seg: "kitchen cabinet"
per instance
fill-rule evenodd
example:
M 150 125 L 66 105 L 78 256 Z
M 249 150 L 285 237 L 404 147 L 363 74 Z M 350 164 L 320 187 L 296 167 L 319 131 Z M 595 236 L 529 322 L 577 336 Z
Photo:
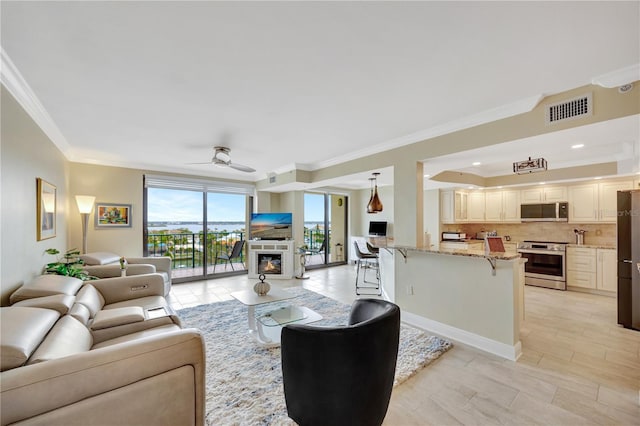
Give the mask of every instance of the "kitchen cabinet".
M 598 188 L 597 184 L 589 184 L 585 185 L 570 186 L 569 190 L 569 221 L 576 223 L 594 222 L 598 221 Z
M 630 190 L 634 188 L 632 180 L 624 180 L 626 181 L 608 182 L 603 182 L 598 184 L 599 190 L 598 207 L 599 217 L 599 221 L 604 222 L 617 222 L 617 191 Z
M 632 180 L 606 182 L 569 186 L 569 222 L 576 223 L 605 222 L 615 223 L 617 219 L 617 191 L 624 190 L 628 190 L 633 188 L 633 184 Z
M 567 285 L 571 287 L 577 287 L 613 293 L 617 291 L 617 257 L 615 249 L 608 249 L 581 247 L 573 247 L 569 246 L 567 250 L 566 271 L 567 269 Z
M 454 191 L 440 191 L 440 221 L 445 224 L 455 223 L 454 210 Z
M 485 193 L 485 222 L 520 222 L 520 191 L 513 190 L 511 191 L 490 191 Z
M 591 248 L 567 247 L 566 270 L 567 286 L 578 287 L 592 289 L 596 289 L 596 274 L 597 268 L 596 253 L 596 249 Z
M 441 222 L 444 224 L 458 223 L 467 221 L 467 202 L 468 194 L 463 191 L 444 190 L 440 192 L 440 208 Z
M 597 249 L 596 253 L 597 259 L 597 271 L 596 288 L 605 291 L 617 292 L 617 253 L 615 249 Z
M 466 220 L 470 222 L 485 222 L 485 195 L 483 191 L 478 191 L 476 192 L 472 192 L 467 194 L 467 216 Z
M 520 191 L 521 203 L 525 204 L 536 203 L 550 202 L 567 201 L 567 188 L 564 186 L 556 186 L 552 187 L 540 186 L 539 187 L 524 189 Z

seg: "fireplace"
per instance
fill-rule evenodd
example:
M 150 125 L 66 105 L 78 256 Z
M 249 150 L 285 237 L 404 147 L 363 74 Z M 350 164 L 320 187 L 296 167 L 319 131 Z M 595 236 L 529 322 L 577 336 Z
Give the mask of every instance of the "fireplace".
M 278 275 L 282 274 L 282 253 L 257 253 L 257 269 L 259 274 L 273 274 Z
M 249 278 L 257 278 L 261 274 L 265 274 L 271 279 L 291 279 L 294 275 L 294 240 L 275 241 L 251 240 L 248 244 L 248 261 L 247 265 Z

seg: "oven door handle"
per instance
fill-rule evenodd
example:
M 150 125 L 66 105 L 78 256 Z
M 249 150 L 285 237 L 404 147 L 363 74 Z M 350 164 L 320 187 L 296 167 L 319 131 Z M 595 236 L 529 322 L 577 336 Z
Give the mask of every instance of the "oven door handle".
M 516 251 L 520 253 L 533 254 L 538 254 L 553 255 L 564 256 L 566 252 L 560 251 L 552 251 L 538 250 L 520 249 Z

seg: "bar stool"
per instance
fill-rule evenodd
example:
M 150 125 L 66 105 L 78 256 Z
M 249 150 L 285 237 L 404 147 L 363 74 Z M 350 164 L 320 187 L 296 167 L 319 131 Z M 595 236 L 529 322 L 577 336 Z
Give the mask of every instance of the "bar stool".
M 357 295 L 362 295 L 358 290 L 363 289 L 376 290 L 378 296 L 382 295 L 380 282 L 378 258 L 377 254 L 371 252 L 367 249 L 362 249 L 358 241 L 354 241 L 355 252 L 357 259 L 356 266 L 357 270 L 355 287 Z M 366 274 L 368 269 L 372 269 L 375 270 L 376 278 L 376 282 L 368 281 L 366 279 Z M 361 286 L 359 283 L 359 273 L 361 268 L 364 269 L 363 276 L 363 280 Z M 373 284 L 371 285 L 365 285 L 367 284 Z M 369 295 L 369 293 L 363 293 Z

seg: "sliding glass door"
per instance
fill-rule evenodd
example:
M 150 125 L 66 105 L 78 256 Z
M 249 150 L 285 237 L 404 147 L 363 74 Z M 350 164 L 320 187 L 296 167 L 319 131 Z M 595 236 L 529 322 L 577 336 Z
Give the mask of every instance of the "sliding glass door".
M 247 226 L 246 219 L 250 213 L 251 197 L 247 188 L 241 188 L 236 192 L 221 192 L 209 190 L 208 185 L 215 186 L 215 183 L 172 181 L 156 178 L 145 184 L 144 203 L 144 251 L 146 256 L 170 256 L 172 260 L 172 277 L 176 282 L 207 278 L 228 274 L 245 273 Z
M 304 244 L 307 249 L 306 266 L 310 267 L 345 262 L 345 244 L 347 232 L 347 197 L 343 195 L 322 193 L 304 193 Z

